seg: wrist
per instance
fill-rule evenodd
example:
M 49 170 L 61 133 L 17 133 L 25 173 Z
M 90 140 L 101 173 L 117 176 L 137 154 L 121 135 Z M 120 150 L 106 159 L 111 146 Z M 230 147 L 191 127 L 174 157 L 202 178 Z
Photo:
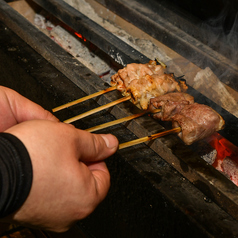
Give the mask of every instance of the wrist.
M 31 188 L 32 178 L 32 167 L 31 160 L 27 151 L 23 143 L 16 137 L 8 133 L 0 133 L 0 173 L 1 179 L 0 183 L 2 183 L 0 189 L 0 218 L 5 217 L 19 209 L 26 199 L 29 193 Z

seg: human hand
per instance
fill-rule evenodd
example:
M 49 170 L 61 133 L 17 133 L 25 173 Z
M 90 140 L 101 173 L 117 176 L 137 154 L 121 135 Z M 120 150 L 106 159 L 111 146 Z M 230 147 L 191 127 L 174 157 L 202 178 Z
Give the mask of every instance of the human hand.
M 5 130 L 18 123 L 29 120 L 36 119 L 43 119 L 57 121 L 59 120 L 48 111 L 44 109 L 39 105 L 33 102 L 19 94 L 15 91 L 11 89 L 1 86 L 0 87 L 0 119 L 1 117 L 0 124 L 0 132 L 1 132 Z
M 28 197 L 20 209 L 13 214 L 4 219 L 11 223 L 16 222 L 26 226 L 32 226 L 37 228 L 60 232 L 66 231 L 75 222 L 88 216 L 105 197 L 108 191 L 110 184 L 110 175 L 105 163 L 102 160 L 112 155 L 118 149 L 118 140 L 112 135 L 99 135 L 76 129 L 72 125 L 45 120 L 31 120 L 19 124 L 12 127 L 5 131 L 18 137 L 26 147 L 32 160 L 33 174 L 33 178 L 32 187 Z

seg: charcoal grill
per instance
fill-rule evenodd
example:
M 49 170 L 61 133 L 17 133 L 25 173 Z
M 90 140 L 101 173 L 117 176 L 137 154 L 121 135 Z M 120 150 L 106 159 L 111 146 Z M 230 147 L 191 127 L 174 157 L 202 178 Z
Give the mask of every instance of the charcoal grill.
M 176 135 L 170 135 L 146 144 L 142 144 L 119 151 L 107 161 L 112 178 L 112 185 L 107 197 L 92 215 L 77 224 L 73 229 L 70 237 L 80 237 L 81 233 L 86 237 L 223 237 L 238 237 L 238 201 L 237 196 L 238 188 L 228 179 L 213 167 L 203 160 L 199 154 L 199 145 L 185 146 Z M 40 104 L 49 110 L 67 102 L 109 87 L 103 80 L 73 57 L 34 26 L 5 2 L 0 0 L 1 42 L 1 69 L 2 75 L 1 84 L 12 88 Z M 192 53 L 212 61 L 212 65 L 217 69 L 229 71 L 229 76 L 225 83 L 237 90 L 235 81 L 236 73 L 236 68 L 231 66 L 224 56 L 200 43 L 186 34 L 186 42 L 183 33 L 168 22 L 159 22 L 160 17 L 150 13 L 149 9 L 138 1 L 134 2 L 114 1 L 97 1 L 114 11 L 146 32 L 186 57 Z M 120 68 L 131 62 L 146 62 L 150 59 L 109 32 L 63 1 L 50 1 L 34 0 L 36 6 L 44 9 L 57 18 L 73 30 L 78 32 L 99 50 L 106 60 L 111 62 L 116 69 Z M 169 128 L 168 124 L 155 121 L 149 117 L 142 117 L 130 122 L 99 131 L 116 135 L 121 143 Z M 137 113 L 139 110 L 130 101 L 73 123 L 77 128 L 84 129 L 119 118 Z M 209 105 L 219 112 L 224 118 L 226 122 L 226 128 L 218 133 L 238 147 L 238 120 L 235 116 L 190 86 L 188 92 L 195 97 L 195 101 Z M 57 113 L 57 117 L 62 120 L 115 100 L 121 97 L 120 92 L 111 92 L 101 96 Z M 47 233 L 47 236 L 54 237 L 53 233 Z M 165 25 L 172 27 L 165 30 Z

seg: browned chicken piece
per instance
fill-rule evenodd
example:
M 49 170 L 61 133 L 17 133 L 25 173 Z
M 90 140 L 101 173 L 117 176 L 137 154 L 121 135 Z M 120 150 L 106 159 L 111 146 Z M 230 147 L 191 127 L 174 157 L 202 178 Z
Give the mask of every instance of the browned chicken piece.
M 222 117 L 215 111 L 210 107 L 206 105 L 195 103 L 189 105 L 185 105 L 183 109 L 172 117 L 172 124 L 173 128 L 177 127 L 181 127 L 182 131 L 178 135 L 184 142 L 185 144 L 189 145 L 197 141 L 207 137 L 211 135 L 216 131 L 220 130 L 224 127 L 225 123 Z
M 161 65 L 157 65 L 156 62 L 151 60 L 148 64 L 137 64 L 135 63 L 129 64 L 124 68 L 119 70 L 116 74 L 111 77 L 111 86 L 117 86 L 117 90 L 118 90 L 125 96 L 131 96 L 131 100 L 135 105 L 144 110 L 147 110 L 149 105 L 150 99 L 171 92 L 176 91 L 180 92 L 180 91 L 184 92 L 187 90 L 187 86 L 185 82 L 181 81 L 177 82 L 173 74 L 168 74 L 164 73 L 164 69 Z
M 132 80 L 126 90 L 125 95 L 131 95 L 131 99 L 134 104 L 140 108 L 144 109 L 142 110 L 147 110 L 149 106 L 150 99 L 156 97 L 163 95 L 170 92 L 176 91 L 180 92 L 182 90 L 179 84 L 175 79 L 173 74 L 168 74 L 158 75 L 152 74 L 154 75 L 146 75 L 138 79 L 134 80 Z
M 151 75 L 155 74 L 158 75 L 163 75 L 164 73 L 164 69 L 161 65 L 157 65 L 155 60 L 154 62 L 152 59 L 149 63 L 145 64 L 139 64 L 135 63 L 129 64 L 125 67 L 124 68 L 119 70 L 116 74 L 111 77 L 111 86 L 117 86 L 117 91 L 118 89 L 121 93 L 125 93 L 124 92 L 129 85 L 132 80 L 138 79 L 146 75 Z
M 193 104 L 194 102 L 194 97 L 186 93 L 180 92 L 171 92 L 173 93 L 168 93 L 164 95 L 150 99 L 149 110 L 152 111 L 156 109 L 160 109 L 162 110 L 158 113 L 152 114 L 152 117 L 163 121 L 171 121 L 173 116 L 181 111 L 185 105 Z

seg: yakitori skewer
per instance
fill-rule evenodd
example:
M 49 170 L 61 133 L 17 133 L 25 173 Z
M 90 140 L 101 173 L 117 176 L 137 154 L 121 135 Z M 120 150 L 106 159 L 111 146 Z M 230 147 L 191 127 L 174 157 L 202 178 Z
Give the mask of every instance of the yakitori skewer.
M 101 95 L 114 90 L 119 89 L 118 86 L 119 85 L 111 85 L 113 86 L 106 89 L 89 95 L 79 99 L 73 101 L 57 107 L 51 110 L 54 112 L 56 112 L 63 109 L 77 104 L 87 100 Z M 134 72 L 135 74 L 138 70 L 139 74 L 146 74 L 148 73 L 151 74 L 155 73 L 153 74 L 164 73 L 160 70 L 158 70 L 158 67 L 162 67 L 164 70 L 167 66 L 157 58 L 156 59 L 156 60 L 152 60 L 147 64 L 144 65 L 150 65 L 148 66 L 144 66 L 147 70 L 143 69 L 147 72 L 146 73 L 141 71 L 138 69 Z M 143 64 L 129 64 L 129 66 L 133 71 L 133 67 L 136 67 L 136 65 L 142 66 L 143 67 Z M 160 66 L 156 66 L 156 61 L 160 64 Z M 131 74 L 130 72 L 128 76 Z M 149 69 L 149 73 L 148 71 Z M 132 65 L 134 66 L 131 66 Z M 162 72 L 159 72 L 160 71 Z
M 131 96 L 126 96 L 128 97 L 124 97 L 107 104 L 96 108 L 81 114 L 71 118 L 64 121 L 64 123 L 71 123 L 75 121 L 83 118 L 93 114 L 95 113 L 103 110 L 116 105 L 123 102 L 127 101 L 131 99 Z
M 175 128 L 161 132 L 148 136 L 137 139 L 127 142 L 120 144 L 119 145 L 119 149 L 122 149 L 139 144 L 145 142 L 150 141 L 163 136 L 171 134 L 178 133 L 181 131 L 181 127 L 177 127 Z
M 92 127 L 88 129 L 85 130 L 89 132 L 94 132 L 99 130 L 104 129 L 108 127 L 116 125 L 121 123 L 126 122 L 139 117 L 144 115 L 148 113 L 154 114 L 152 113 L 157 113 L 161 110 L 159 109 L 152 111 L 146 111 L 136 114 L 122 118 L 106 123 L 93 127 Z
M 58 111 L 69 107 L 77 104 L 90 99 L 101 95 L 106 93 L 112 91 L 116 90 L 116 86 L 111 86 L 113 87 L 110 87 L 106 89 L 100 91 L 89 95 L 79 99 L 73 101 L 63 105 L 57 107 L 51 110 L 54 112 L 57 112 Z

